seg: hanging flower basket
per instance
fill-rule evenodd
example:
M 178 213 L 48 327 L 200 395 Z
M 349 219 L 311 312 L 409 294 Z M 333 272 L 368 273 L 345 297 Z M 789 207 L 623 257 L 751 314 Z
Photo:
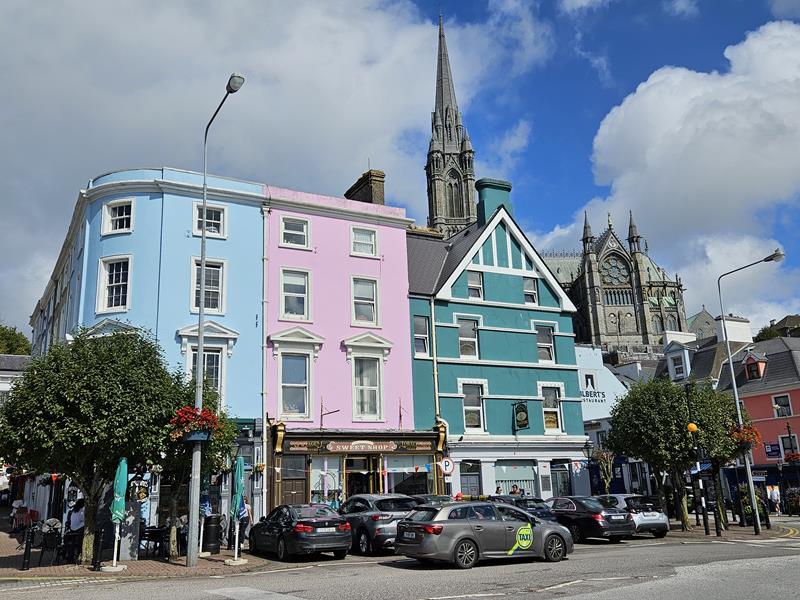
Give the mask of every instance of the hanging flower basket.
M 800 453 L 796 452 L 790 452 L 785 455 L 785 462 L 795 464 L 800 463 Z
M 731 438 L 736 442 L 740 452 L 748 452 L 753 446 L 758 445 L 763 441 L 758 430 L 752 425 L 745 425 L 743 426 L 737 426 L 732 429 L 730 433 Z
M 178 410 L 175 416 L 169 421 L 173 428 L 170 434 L 170 438 L 174 441 L 181 439 L 185 442 L 209 441 L 220 428 L 219 420 L 216 414 L 212 411 L 208 409 L 199 410 L 191 406 L 187 406 Z

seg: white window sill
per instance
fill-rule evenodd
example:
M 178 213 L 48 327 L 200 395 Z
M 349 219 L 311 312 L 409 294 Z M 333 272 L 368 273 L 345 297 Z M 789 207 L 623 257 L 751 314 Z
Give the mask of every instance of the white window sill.
M 206 232 L 206 239 L 216 239 L 225 240 L 227 239 L 227 235 L 214 234 Z M 203 234 L 199 231 L 193 231 L 193 237 L 201 238 Z
M 288 414 L 279 414 L 279 420 L 290 422 L 313 422 L 313 418 L 304 415 Z
M 351 327 L 366 329 L 382 329 L 382 326 L 379 324 L 374 324 L 362 322 L 351 322 Z
M 221 316 L 225 316 L 225 311 L 221 311 L 216 309 L 212 309 L 204 308 L 204 314 L 207 315 Z M 191 308 L 190 311 L 191 314 L 199 314 L 199 308 Z
M 366 418 L 362 417 L 360 418 L 354 416 L 353 419 L 354 423 L 385 423 L 385 419 L 381 418 Z
M 281 242 L 277 245 L 282 248 L 305 251 L 309 251 L 309 252 L 314 250 L 314 247 L 297 245 L 286 243 Z
M 349 256 L 359 258 L 364 258 L 376 260 L 380 260 L 382 257 L 378 255 L 368 254 L 359 253 L 355 252 L 351 252 Z
M 122 313 L 129 312 L 129 307 L 116 307 L 112 308 L 107 308 L 95 311 L 95 314 L 105 314 Z
M 282 316 L 277 320 L 280 322 L 294 323 L 313 324 L 313 320 L 309 319 L 292 318 L 292 317 L 284 315 L 280 315 Z
M 127 234 L 129 234 L 133 232 L 132 228 L 128 229 L 123 229 L 110 231 L 106 231 L 101 233 L 101 237 L 108 237 L 116 235 Z
M 560 435 L 565 435 L 565 432 L 561 430 L 550 429 L 546 429 L 544 433 L 544 435 L 551 435 L 555 436 Z

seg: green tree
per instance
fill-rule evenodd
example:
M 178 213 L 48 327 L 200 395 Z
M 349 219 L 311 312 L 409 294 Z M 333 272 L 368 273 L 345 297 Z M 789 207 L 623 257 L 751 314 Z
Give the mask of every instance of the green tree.
M 766 340 L 775 338 L 780 337 L 780 333 L 769 325 L 764 325 L 758 332 L 754 338 L 755 342 L 765 341 Z
M 132 465 L 145 464 L 164 450 L 171 417 L 176 403 L 174 380 L 165 367 L 160 346 L 146 334 L 120 333 L 92 338 L 85 332 L 79 332 L 71 343 L 53 344 L 47 354 L 34 359 L 25 374 L 15 386 L 0 413 L 0 455 L 38 472 L 58 471 L 65 474 L 78 486 L 85 498 L 85 534 L 81 556 L 85 564 L 92 559 L 96 513 L 105 487 L 112 482 L 119 458 L 125 456 Z
M 28 338 L 21 332 L 16 329 L 16 327 L 11 327 L 0 324 L 0 354 L 27 355 L 31 354 L 31 344 Z
M 169 491 L 165 499 L 169 508 L 170 522 L 170 555 L 174 558 L 178 557 L 177 534 L 176 524 L 181 500 L 187 498 L 187 486 L 190 480 L 193 444 L 186 443 L 181 439 L 173 440 L 168 435 L 165 441 L 165 456 L 161 463 L 163 470 L 161 477 L 162 486 L 169 486 Z M 218 413 L 220 428 L 214 434 L 209 442 L 203 444 L 201 459 L 201 480 L 205 481 L 212 475 L 222 470 L 226 465 L 226 458 L 231 458 L 235 455 L 236 423 L 223 411 L 219 411 L 219 397 L 217 391 L 206 381 L 204 386 L 203 407 Z M 195 398 L 195 379 L 187 379 L 184 373 L 174 373 L 173 378 L 173 385 L 178 392 L 175 396 L 175 403 L 172 413 L 185 406 L 194 406 Z
M 608 440 L 608 447 L 615 453 L 645 460 L 657 474 L 662 471 L 669 473 L 680 504 L 681 520 L 684 528 L 690 529 L 683 479 L 683 473 L 692 464 L 692 443 L 686 427 L 688 422 L 688 408 L 684 389 L 665 379 L 657 379 L 646 382 L 640 382 L 631 387 L 626 396 L 620 399 L 611 412 L 612 426 Z M 660 478 L 656 477 L 659 494 L 663 497 Z

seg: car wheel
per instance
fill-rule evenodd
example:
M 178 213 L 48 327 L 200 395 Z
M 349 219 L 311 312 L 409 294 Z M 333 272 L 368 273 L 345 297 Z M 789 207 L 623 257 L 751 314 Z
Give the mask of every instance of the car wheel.
M 573 538 L 573 543 L 581 543 L 584 539 L 583 533 L 578 525 L 572 525 L 568 528 Z
M 367 555 L 371 554 L 373 550 L 372 546 L 372 542 L 367 531 L 362 529 L 358 536 L 358 549 L 359 553 L 363 555 Z
M 612 543 L 621 543 L 622 541 L 622 537 L 620 536 L 612 536 L 614 537 L 610 537 L 609 540 Z
M 276 552 L 278 560 L 285 562 L 289 560 L 289 555 L 287 547 L 284 538 L 280 538 L 277 545 L 277 552 Z
M 477 563 L 478 557 L 478 549 L 475 543 L 470 540 L 462 540 L 456 544 L 454 551 L 454 562 L 457 567 L 463 569 L 470 569 Z
M 344 549 L 342 550 L 335 550 L 333 553 L 335 559 L 340 560 L 345 559 L 348 550 Z
M 557 535 L 550 535 L 545 539 L 544 548 L 544 557 L 547 562 L 559 562 L 565 557 L 565 544 L 563 539 Z
M 664 530 L 665 531 L 654 531 L 653 534 L 655 538 L 664 538 L 667 534 L 668 532 Z
M 252 554 L 257 554 L 258 551 L 256 542 L 254 534 L 251 532 L 248 538 L 248 544 L 249 552 Z

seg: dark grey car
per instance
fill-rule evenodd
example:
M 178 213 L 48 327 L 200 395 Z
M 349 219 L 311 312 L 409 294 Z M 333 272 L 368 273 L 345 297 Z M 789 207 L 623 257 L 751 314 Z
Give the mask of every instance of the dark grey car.
M 431 561 L 447 561 L 463 569 L 472 568 L 479 560 L 487 558 L 538 557 L 550 562 L 557 562 L 573 551 L 572 537 L 567 529 L 555 523 L 541 520 L 526 512 L 510 505 L 481 502 L 456 502 L 435 506 L 425 505 L 417 508 L 409 517 L 398 524 L 395 546 L 398 554 L 414 558 L 424 563 Z
M 370 554 L 382 548 L 392 546 L 395 541 L 397 523 L 406 516 L 417 506 L 417 502 L 411 497 L 400 494 L 357 494 L 349 497 L 345 503 L 340 507 L 339 512 L 351 526 L 353 538 L 353 550 L 362 554 Z

